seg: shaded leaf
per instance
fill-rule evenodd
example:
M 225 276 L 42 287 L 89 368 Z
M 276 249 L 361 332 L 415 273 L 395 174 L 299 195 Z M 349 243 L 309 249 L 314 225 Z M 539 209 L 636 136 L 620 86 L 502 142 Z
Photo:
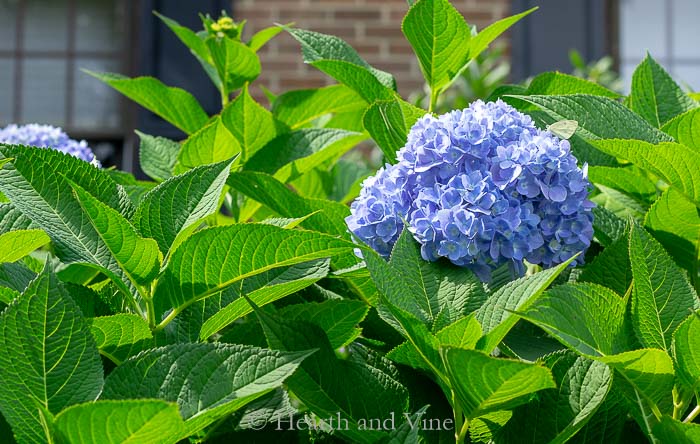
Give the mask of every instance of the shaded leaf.
M 491 295 L 476 313 L 476 318 L 482 327 L 484 334 L 478 344 L 477 349 L 487 352 L 493 351 L 517 322 L 519 318 L 513 311 L 525 312 L 541 295 L 544 291 L 554 280 L 571 262 L 574 258 L 553 268 L 508 283 Z
M 139 155 L 141 168 L 148 176 L 157 181 L 162 181 L 171 177 L 180 149 L 180 144 L 176 142 L 163 137 L 156 137 L 137 131 L 136 132 L 140 139 L 140 144 Z
M 302 360 L 309 356 L 309 351 L 288 353 L 246 346 L 208 343 L 204 344 L 181 344 L 151 349 L 127 361 L 115 369 L 106 380 L 101 399 L 125 400 L 130 399 L 156 398 L 177 403 L 182 417 L 185 421 L 185 436 L 192 435 L 219 419 L 229 415 L 250 402 L 279 387 L 297 368 Z
M 329 260 L 321 259 L 291 266 L 287 268 L 277 268 L 242 281 L 239 291 L 237 288 L 238 298 L 221 308 L 204 322 L 199 333 L 199 338 L 204 340 L 244 316 L 252 312 L 251 305 L 240 295 L 244 294 L 258 306 L 263 306 L 303 289 L 325 277 L 328 272 Z

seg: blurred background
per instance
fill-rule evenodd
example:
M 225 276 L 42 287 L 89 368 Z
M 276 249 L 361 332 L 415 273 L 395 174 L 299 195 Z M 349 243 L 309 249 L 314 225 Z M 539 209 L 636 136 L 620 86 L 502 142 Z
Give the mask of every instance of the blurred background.
M 170 86 L 179 86 L 192 92 L 209 112 L 217 111 L 221 99 L 195 59 L 150 11 L 158 11 L 188 27 L 201 29 L 200 12 L 216 16 L 224 9 L 237 21 L 247 19 L 245 36 L 274 23 L 295 22 L 297 26 L 339 36 L 349 42 L 371 64 L 396 75 L 400 93 L 419 105 L 424 98 L 422 76 L 411 49 L 399 28 L 408 5 L 404 0 L 0 0 L 0 127 L 12 123 L 46 123 L 63 127 L 73 138 L 87 140 L 103 163 L 134 172 L 137 162 L 137 140 L 134 129 L 179 140 L 184 134 L 154 115 L 134 105 L 81 70 L 109 71 L 133 76 L 154 75 Z M 541 9 L 523 21 L 466 72 L 441 102 L 443 108 L 463 107 L 475 98 L 485 97 L 498 85 L 505 82 L 518 83 L 541 71 L 557 70 L 583 76 L 625 93 L 633 71 L 648 50 L 686 89 L 700 88 L 700 0 L 451 0 L 471 24 L 480 29 L 505 16 L 539 5 Z M 302 63 L 299 45 L 283 33 L 260 52 L 263 74 L 255 83 L 277 93 L 291 89 L 318 87 L 332 82 L 325 75 Z M 265 101 L 261 88 L 255 88 L 256 98 Z

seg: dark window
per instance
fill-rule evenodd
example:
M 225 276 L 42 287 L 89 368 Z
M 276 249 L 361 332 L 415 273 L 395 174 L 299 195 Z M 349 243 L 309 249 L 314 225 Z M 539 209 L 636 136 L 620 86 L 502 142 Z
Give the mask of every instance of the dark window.
M 118 134 L 122 124 L 116 93 L 94 81 L 81 71 L 82 68 L 100 71 L 123 71 L 126 65 L 126 2 L 118 0 L 0 0 L 0 64 L 3 73 L 0 79 L 3 97 L 0 118 L 3 123 L 12 122 L 21 123 L 38 122 L 58 125 L 73 133 L 102 136 Z
M 610 54 L 614 55 L 615 27 L 614 7 L 615 0 L 587 0 L 573 1 L 551 0 L 513 0 L 513 11 L 521 12 L 534 6 L 539 6 L 539 9 L 516 25 L 511 33 L 513 68 L 513 81 L 519 81 L 544 71 L 558 70 L 571 73 L 572 67 L 569 61 L 569 51 L 576 48 L 586 60 L 594 60 Z
M 217 112 L 218 96 L 213 86 L 189 52 L 151 12 L 157 10 L 187 26 L 201 28 L 198 12 L 218 15 L 222 9 L 230 10 L 230 0 L 0 0 L 0 127 L 12 123 L 45 123 L 63 127 L 73 138 L 87 140 L 105 165 L 115 165 L 130 171 L 136 171 L 137 142 L 132 129 L 138 128 L 149 134 L 180 138 L 184 135 L 159 118 L 124 99 L 120 94 L 80 70 L 116 72 L 131 76 L 148 75 L 158 77 L 167 85 L 178 86 L 193 92 L 208 112 Z

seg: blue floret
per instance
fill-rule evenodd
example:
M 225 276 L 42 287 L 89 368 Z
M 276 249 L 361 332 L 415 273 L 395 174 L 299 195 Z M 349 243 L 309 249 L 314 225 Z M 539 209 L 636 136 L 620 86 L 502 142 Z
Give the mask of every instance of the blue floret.
M 423 258 L 430 261 L 445 257 L 455 264 L 470 268 L 487 280 L 491 270 L 507 262 L 522 271 L 524 261 L 549 267 L 563 262 L 589 247 L 593 234 L 591 209 L 595 205 L 587 198 L 590 184 L 587 178 L 587 167 L 579 168 L 568 142 L 535 127 L 532 119 L 499 100 L 494 103 L 474 102 L 469 108 L 438 116 L 426 115 L 413 125 L 406 144 L 398 153 L 398 163 L 384 167 L 364 182 L 360 195 L 351 206 L 351 215 L 346 219 L 350 232 L 387 258 L 405 223 L 420 245 Z M 582 263 L 580 255 L 575 262 Z
M 45 148 L 51 148 L 71 155 L 88 162 L 92 162 L 98 166 L 100 165 L 86 141 L 77 141 L 69 138 L 69 136 L 59 128 L 48 125 L 30 124 L 19 126 L 11 123 L 7 127 L 0 129 L 0 142 L 10 144 L 19 144 Z

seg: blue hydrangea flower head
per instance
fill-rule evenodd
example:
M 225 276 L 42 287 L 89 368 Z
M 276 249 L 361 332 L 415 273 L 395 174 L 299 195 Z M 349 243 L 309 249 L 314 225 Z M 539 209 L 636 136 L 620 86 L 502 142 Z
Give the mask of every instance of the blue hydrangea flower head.
M 549 132 L 537 129 L 531 119 L 500 100 L 492 103 L 475 102 L 467 109 L 455 111 L 436 117 L 429 114 L 418 120 L 409 133 L 406 145 L 397 153 L 398 163 L 386 166 L 364 182 L 360 195 L 351 205 L 351 214 L 346 221 L 351 232 L 386 258 L 405 225 L 420 244 L 423 258 L 430 261 L 446 258 L 456 265 L 470 268 L 486 280 L 494 268 L 507 263 L 523 271 L 523 261 L 548 267 L 558 264 L 587 249 L 593 236 L 591 208 L 595 205 L 588 199 L 590 184 L 587 178 L 587 167 L 579 168 L 567 140 L 561 140 Z M 580 255 L 575 262 L 583 261 Z
M 19 126 L 15 124 L 11 124 L 0 130 L 0 142 L 11 144 L 19 144 L 45 148 L 51 148 L 66 153 L 83 160 L 99 166 L 99 163 L 85 140 L 79 141 L 73 140 L 64 132 L 59 128 L 48 125 L 30 124 Z

